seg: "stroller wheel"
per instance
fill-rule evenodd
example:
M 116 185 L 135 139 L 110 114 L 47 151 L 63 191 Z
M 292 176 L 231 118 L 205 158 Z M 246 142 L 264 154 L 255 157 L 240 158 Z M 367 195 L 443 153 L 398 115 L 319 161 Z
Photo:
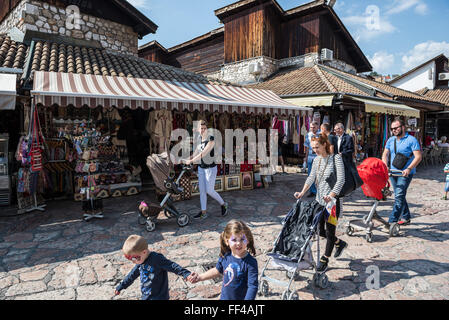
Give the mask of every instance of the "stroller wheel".
M 260 285 L 259 295 L 261 295 L 265 297 L 267 297 L 268 296 L 269 288 L 268 282 L 265 280 L 263 280 Z
M 185 214 L 181 214 L 177 219 L 177 222 L 180 227 L 184 227 L 188 225 L 190 223 L 190 219 L 189 215 Z
M 329 285 L 329 281 L 327 275 L 323 273 L 324 274 L 315 274 L 313 278 L 314 283 L 316 287 L 318 287 L 322 289 L 326 289 Z
M 154 222 L 150 220 L 146 222 L 146 230 L 149 232 L 151 232 L 155 230 L 156 226 L 155 222 Z
M 299 300 L 299 296 L 297 292 L 295 292 L 297 291 L 293 292 L 289 295 L 289 299 L 287 300 Z
M 354 233 L 354 228 L 351 226 L 347 226 L 345 233 L 349 236 L 352 236 Z
M 391 223 L 389 234 L 390 237 L 397 237 L 399 234 L 400 230 L 400 226 L 396 223 L 392 224 Z
M 282 293 L 281 300 L 289 300 L 290 295 L 293 294 L 288 290 L 286 290 Z
M 139 214 L 138 220 L 138 224 L 141 225 L 145 225 L 147 220 L 146 218 L 140 215 Z
M 368 243 L 372 243 L 373 234 L 371 233 L 367 233 L 365 237 L 365 238 Z

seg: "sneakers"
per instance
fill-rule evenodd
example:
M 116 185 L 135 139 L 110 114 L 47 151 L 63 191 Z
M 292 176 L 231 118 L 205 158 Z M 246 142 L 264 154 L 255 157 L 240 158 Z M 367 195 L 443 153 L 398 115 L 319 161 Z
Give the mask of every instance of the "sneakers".
M 323 255 L 320 259 L 319 263 L 317 265 L 317 272 L 322 273 L 323 273 L 327 270 L 328 266 L 329 259 L 324 256 Z
M 193 219 L 202 220 L 206 218 L 207 218 L 208 214 L 206 213 L 203 214 L 203 213 L 201 210 L 197 215 L 193 216 Z
M 334 253 L 334 258 L 338 258 L 342 253 L 343 251 L 348 245 L 345 241 L 341 240 L 340 241 L 338 244 L 335 244 L 336 250 L 335 255 Z
M 228 203 L 225 202 L 221 207 L 221 213 L 222 217 L 226 216 L 229 212 L 228 208 L 229 209 Z
M 402 226 L 409 225 L 411 222 L 410 218 L 409 220 L 402 220 L 398 222 L 398 225 Z

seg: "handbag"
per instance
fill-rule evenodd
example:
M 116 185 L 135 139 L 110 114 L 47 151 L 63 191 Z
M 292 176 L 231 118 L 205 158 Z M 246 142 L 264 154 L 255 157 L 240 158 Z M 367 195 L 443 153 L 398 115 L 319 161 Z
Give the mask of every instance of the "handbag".
M 340 192 L 337 196 L 337 198 L 342 198 L 347 196 L 354 191 L 360 187 L 364 184 L 358 173 L 357 169 L 352 161 L 346 163 L 343 159 L 345 174 L 345 182 Z M 335 155 L 333 155 L 333 163 L 334 169 L 332 173 L 326 180 L 332 189 L 337 181 L 336 167 L 335 162 Z
M 403 170 L 406 165 L 411 158 L 412 157 L 408 157 L 401 153 L 398 153 L 397 150 L 396 138 L 395 137 L 394 142 L 395 157 L 393 160 L 392 165 L 396 168 L 400 170 Z

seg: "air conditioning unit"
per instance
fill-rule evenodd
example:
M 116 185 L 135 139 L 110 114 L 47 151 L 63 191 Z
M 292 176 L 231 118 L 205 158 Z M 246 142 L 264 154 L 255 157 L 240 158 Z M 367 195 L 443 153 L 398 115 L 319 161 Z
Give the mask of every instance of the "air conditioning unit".
M 262 71 L 262 68 L 260 63 L 254 63 L 249 65 L 249 73 L 255 75 L 260 75 Z
M 438 78 L 440 81 L 445 80 L 449 80 L 449 73 L 440 73 Z
M 329 49 L 325 48 L 321 50 L 321 61 L 328 61 L 333 60 L 333 51 Z

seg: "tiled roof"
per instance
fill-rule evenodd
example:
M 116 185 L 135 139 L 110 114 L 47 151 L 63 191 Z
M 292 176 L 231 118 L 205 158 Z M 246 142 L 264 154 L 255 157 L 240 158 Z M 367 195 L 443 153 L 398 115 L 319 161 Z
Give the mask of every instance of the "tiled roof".
M 248 86 L 255 88 L 271 90 L 281 96 L 300 94 L 325 93 L 350 93 L 360 95 L 368 95 L 354 86 L 327 72 L 321 69 L 319 66 L 315 65 L 316 66 L 291 69 L 286 69 L 282 70 L 270 77 L 265 81 L 261 83 Z
M 28 48 L 25 44 L 16 42 L 12 40 L 9 36 L 0 34 L 0 67 L 6 68 L 10 68 L 23 69 L 24 64 L 27 53 Z
M 280 96 L 319 93 L 342 93 L 366 96 L 372 96 L 368 93 L 361 90 L 355 82 L 360 82 L 367 85 L 367 89 L 371 87 L 376 88 L 375 97 L 393 100 L 394 97 L 413 99 L 425 102 L 436 103 L 441 103 L 429 95 L 424 96 L 416 93 L 397 88 L 387 84 L 381 83 L 359 76 L 341 71 L 327 66 L 316 65 L 312 67 L 307 67 L 281 70 L 273 75 L 263 82 L 248 86 L 254 88 L 271 90 Z M 347 78 L 354 81 L 347 81 L 342 78 Z
M 427 98 L 437 101 L 449 107 L 449 88 L 440 88 L 432 90 L 429 90 L 426 88 L 418 91 Z
M 205 76 L 170 66 L 148 61 L 144 59 L 107 50 L 98 48 L 92 48 L 73 45 L 53 43 L 52 42 L 38 41 L 35 45 L 34 51 L 32 56 L 31 71 L 46 71 L 100 75 L 107 76 L 117 76 L 122 77 L 167 80 L 171 80 L 184 82 L 217 83 L 209 80 Z

